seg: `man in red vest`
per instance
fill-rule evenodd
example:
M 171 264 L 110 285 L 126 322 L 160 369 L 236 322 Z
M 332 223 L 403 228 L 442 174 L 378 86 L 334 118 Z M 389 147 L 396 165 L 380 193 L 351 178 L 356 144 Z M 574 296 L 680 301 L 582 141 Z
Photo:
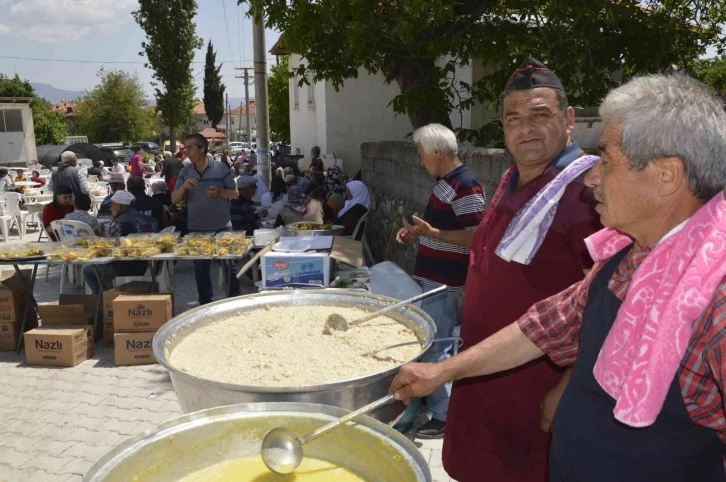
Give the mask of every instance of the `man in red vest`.
M 472 242 L 463 302 L 461 335 L 464 340 L 463 350 L 468 349 L 523 315 L 529 307 L 581 280 L 592 264 L 583 240 L 601 228 L 591 190 L 578 178 L 568 184 L 557 204 L 547 232 L 532 234 L 543 238 L 530 260 L 506 260 L 496 253 L 505 234 L 519 212 L 564 169 L 585 153 L 569 138 L 575 123 L 575 111 L 569 105 L 562 84 L 555 74 L 539 61 L 529 58 L 513 74 L 506 85 L 503 97 L 503 125 L 506 144 L 515 161 L 505 173 Z M 546 482 L 550 415 L 542 418 L 541 405 L 548 392 L 560 383 L 545 405 L 546 412 L 551 413 L 564 387 L 563 372 L 545 358 L 500 374 L 471 378 L 455 382 L 452 390 L 444 439 L 443 458 L 444 467 L 451 477 L 462 482 Z

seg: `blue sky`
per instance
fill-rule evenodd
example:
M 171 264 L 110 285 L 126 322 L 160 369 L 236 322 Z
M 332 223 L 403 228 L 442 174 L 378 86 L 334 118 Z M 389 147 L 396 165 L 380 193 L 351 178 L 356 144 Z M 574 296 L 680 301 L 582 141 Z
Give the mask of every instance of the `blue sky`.
M 138 0 L 0 0 L 0 73 L 11 75 L 17 74 L 31 81 L 51 84 L 57 88 L 80 91 L 92 89 L 97 82 L 96 72 L 103 66 L 108 69 L 129 71 L 137 74 L 150 97 L 153 93 L 150 84 L 151 72 L 143 66 L 144 58 L 138 55 L 145 36 L 130 14 L 138 5 Z M 244 97 L 244 88 L 241 79 L 235 79 L 234 67 L 252 67 L 252 22 L 246 16 L 247 4 L 237 5 L 237 0 L 197 0 L 199 6 L 196 18 L 197 34 L 204 39 L 205 47 L 197 52 L 193 67 L 199 98 L 201 93 L 206 42 L 211 39 L 217 51 L 217 61 L 225 61 L 222 70 L 229 97 Z M 1 58 L 4 56 L 35 58 L 104 61 L 97 63 L 46 62 Z M 280 34 L 269 29 L 266 33 L 266 51 L 270 49 Z M 123 64 L 103 63 L 112 61 L 135 62 L 139 64 Z M 274 58 L 268 54 L 268 65 L 274 63 Z

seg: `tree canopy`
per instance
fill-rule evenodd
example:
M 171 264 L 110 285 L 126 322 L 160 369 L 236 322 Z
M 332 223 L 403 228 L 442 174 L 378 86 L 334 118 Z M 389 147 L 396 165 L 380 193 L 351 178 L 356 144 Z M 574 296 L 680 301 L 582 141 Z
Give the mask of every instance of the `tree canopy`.
M 88 136 L 90 142 L 119 142 L 132 143 L 151 138 L 155 129 L 155 113 L 148 108 L 143 89 L 137 76 L 123 71 L 106 71 L 102 68 L 97 74 L 100 80 L 99 85 L 89 92 L 78 102 L 77 113 L 77 121 L 80 134 Z
M 694 77 L 700 80 L 711 88 L 718 96 L 726 96 L 726 58 L 722 58 L 701 59 L 697 60 L 690 64 L 688 70 Z
M 184 125 L 193 115 L 193 109 L 195 102 L 195 88 L 193 82 L 191 66 L 194 56 L 194 50 L 202 48 L 203 42 L 196 34 L 194 18 L 197 11 L 197 0 L 139 0 L 139 9 L 132 13 L 136 21 L 146 34 L 146 40 L 141 44 L 144 51 L 140 53 L 148 58 L 148 65 L 153 71 L 156 102 L 165 124 L 169 127 L 172 149 L 176 149 L 174 131 L 180 126 Z
M 343 2 L 322 2 L 315 0 L 238 0 L 250 4 L 251 15 L 264 11 L 267 26 L 283 32 L 286 48 L 306 59 L 293 72 L 305 83 L 307 70 L 312 71 L 316 81 L 326 79 L 339 89 L 347 79 L 357 77 L 361 67 L 370 73 L 380 73 L 400 87 L 400 93 L 390 103 L 395 112 L 408 115 L 414 128 L 434 121 L 450 125 L 449 112 L 470 109 L 476 101 L 494 112 L 498 109 L 500 94 L 509 75 L 527 55 L 536 57 L 558 72 L 573 104 L 583 106 L 597 104 L 612 87 L 636 74 L 661 71 L 675 65 L 682 65 L 703 54 L 707 46 L 714 44 L 721 53 L 724 47 L 724 36 L 719 25 L 726 21 L 726 2 L 709 2 L 661 0 L 501 0 L 492 2 L 463 0 L 349 0 Z M 480 65 L 481 74 L 470 83 L 453 78 L 456 66 Z M 465 136 L 476 136 L 493 130 L 486 125 L 482 133 L 460 132 Z
M 269 117 L 270 130 L 275 141 L 290 142 L 290 136 L 289 91 L 289 81 L 290 81 L 288 57 L 283 55 L 278 65 L 271 66 L 271 74 L 268 79 Z
M 61 113 L 53 111 L 51 105 L 47 100 L 37 97 L 36 93 L 29 81 L 21 79 L 17 74 L 12 78 L 0 74 L 0 97 L 30 97 L 34 98 L 30 104 L 33 115 L 34 132 L 35 136 L 36 144 L 42 145 L 47 144 L 60 144 L 68 134 L 68 127 Z
M 204 77 L 204 98 L 203 98 L 206 114 L 215 129 L 220 121 L 221 121 L 224 115 L 224 95 L 226 87 L 222 82 L 222 78 L 220 72 L 222 64 L 216 65 L 216 57 L 211 40 L 208 43 L 205 66 Z

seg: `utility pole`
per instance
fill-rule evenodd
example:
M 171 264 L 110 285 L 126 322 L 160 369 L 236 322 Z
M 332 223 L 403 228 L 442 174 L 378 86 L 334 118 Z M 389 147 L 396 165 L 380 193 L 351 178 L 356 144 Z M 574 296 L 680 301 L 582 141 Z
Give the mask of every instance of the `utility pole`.
M 239 113 L 239 124 L 240 128 L 242 124 L 242 108 L 243 104 L 244 103 L 240 102 Z
M 230 140 L 230 133 L 231 127 L 230 122 L 229 107 L 229 103 L 228 94 L 225 94 L 226 117 L 226 121 L 227 127 L 226 131 L 227 139 L 227 144 L 229 144 Z
M 246 116 L 246 125 L 247 141 L 251 149 L 251 135 L 250 114 L 249 110 L 250 106 L 249 89 L 249 85 L 250 81 L 249 76 L 249 71 L 253 68 L 245 67 L 243 68 L 235 68 L 235 70 L 243 70 L 244 72 L 243 76 L 241 77 L 236 76 L 236 78 L 244 78 L 245 90 Z M 240 127 L 241 125 L 241 109 L 240 111 Z
M 269 139 L 269 122 L 267 76 L 267 69 L 265 39 L 265 30 L 263 16 L 259 14 L 254 17 L 253 26 L 253 40 L 255 91 L 257 123 L 257 154 L 258 172 L 262 173 L 265 185 L 269 188 L 271 181 L 271 173 Z

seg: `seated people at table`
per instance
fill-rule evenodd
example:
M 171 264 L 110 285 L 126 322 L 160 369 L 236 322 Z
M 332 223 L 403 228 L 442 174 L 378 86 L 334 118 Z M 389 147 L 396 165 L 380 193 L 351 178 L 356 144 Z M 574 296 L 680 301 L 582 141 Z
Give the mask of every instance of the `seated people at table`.
M 43 225 L 52 241 L 58 241 L 49 225 L 54 221 L 61 220 L 68 214 L 74 211 L 72 202 L 73 194 L 72 189 L 68 186 L 60 186 L 54 196 L 54 198 L 52 202 L 45 206 L 42 213 Z
M 15 183 L 19 182 L 23 182 L 27 181 L 27 180 L 24 174 L 24 171 L 20 170 L 18 170 L 16 176 L 14 180 Z M 15 191 L 19 193 L 23 193 L 25 189 L 25 186 L 18 186 L 16 185 Z
M 112 167 L 111 169 L 111 173 L 119 174 L 123 174 L 125 171 L 124 167 L 119 162 L 118 158 L 114 157 L 111 160 Z
M 344 207 L 340 210 L 334 224 L 346 226 L 344 234 L 348 236 L 352 235 L 359 221 L 370 209 L 370 198 L 367 187 L 360 181 L 351 181 L 346 186 L 346 201 Z
M 133 205 L 135 200 L 134 195 L 129 192 L 121 190 L 112 195 L 111 203 L 112 221 L 107 226 L 105 230 L 106 237 L 121 237 L 138 233 L 151 233 L 159 231 L 156 220 L 149 216 L 139 213 Z M 93 265 L 88 265 L 83 268 L 84 277 L 87 285 L 93 294 L 99 294 L 102 289 L 110 289 L 113 285 L 113 278 L 123 276 L 143 276 L 148 267 L 148 262 L 141 261 L 116 261 L 105 266 L 105 270 L 98 267 L 99 273 L 103 271 L 104 275 L 101 285 L 96 275 Z
M 131 176 L 127 182 L 127 189 L 135 198 L 134 206 L 137 211 L 142 214 L 153 217 L 156 221 L 158 226 L 161 228 L 165 227 L 167 224 L 164 207 L 160 201 L 151 197 L 146 194 L 146 181 L 141 177 Z
M 13 190 L 14 186 L 12 180 L 8 174 L 8 170 L 3 168 L 0 171 L 0 193 L 8 192 Z
M 75 197 L 75 204 L 74 202 L 75 209 L 73 212 L 66 214 L 63 219 L 83 222 L 89 225 L 97 236 L 100 234 L 100 225 L 96 217 L 89 213 L 92 207 L 92 201 L 89 195 L 85 194 L 82 194 Z
M 87 174 L 89 177 L 92 176 L 96 176 L 99 182 L 100 181 L 105 181 L 105 179 L 101 168 L 102 164 L 100 161 L 93 161 L 92 163 L 92 167 L 91 167 L 87 170 Z
M 152 198 L 159 200 L 163 206 L 171 207 L 171 198 L 168 192 L 168 187 L 166 181 L 158 181 L 151 184 Z
M 342 193 L 345 191 L 345 186 L 346 176 L 339 167 L 335 166 L 331 166 L 327 171 L 326 180 L 326 184 L 329 191 L 331 193 L 337 192 Z
M 110 177 L 108 182 L 111 193 L 105 197 L 100 206 L 98 212 L 98 217 L 107 216 L 111 216 L 111 199 L 113 195 L 118 191 L 125 190 L 125 183 L 123 175 L 114 173 Z
M 39 171 L 36 170 L 32 172 L 31 181 L 39 184 L 41 185 L 37 187 L 42 187 L 46 185 L 46 180 L 42 177 L 40 175 Z
M 276 221 L 275 227 L 287 225 L 292 223 L 301 222 L 315 223 L 322 224 L 324 215 L 323 204 L 320 200 L 308 198 L 304 192 L 304 187 L 298 184 L 288 187 L 288 199 L 281 209 Z
M 255 206 L 252 200 L 255 194 L 257 181 L 254 177 L 248 176 L 241 176 L 237 179 L 236 183 L 239 194 L 239 198 L 231 200 L 230 207 L 231 220 L 233 230 L 238 231 L 242 231 L 251 236 L 260 225 L 260 220 L 255 211 Z

